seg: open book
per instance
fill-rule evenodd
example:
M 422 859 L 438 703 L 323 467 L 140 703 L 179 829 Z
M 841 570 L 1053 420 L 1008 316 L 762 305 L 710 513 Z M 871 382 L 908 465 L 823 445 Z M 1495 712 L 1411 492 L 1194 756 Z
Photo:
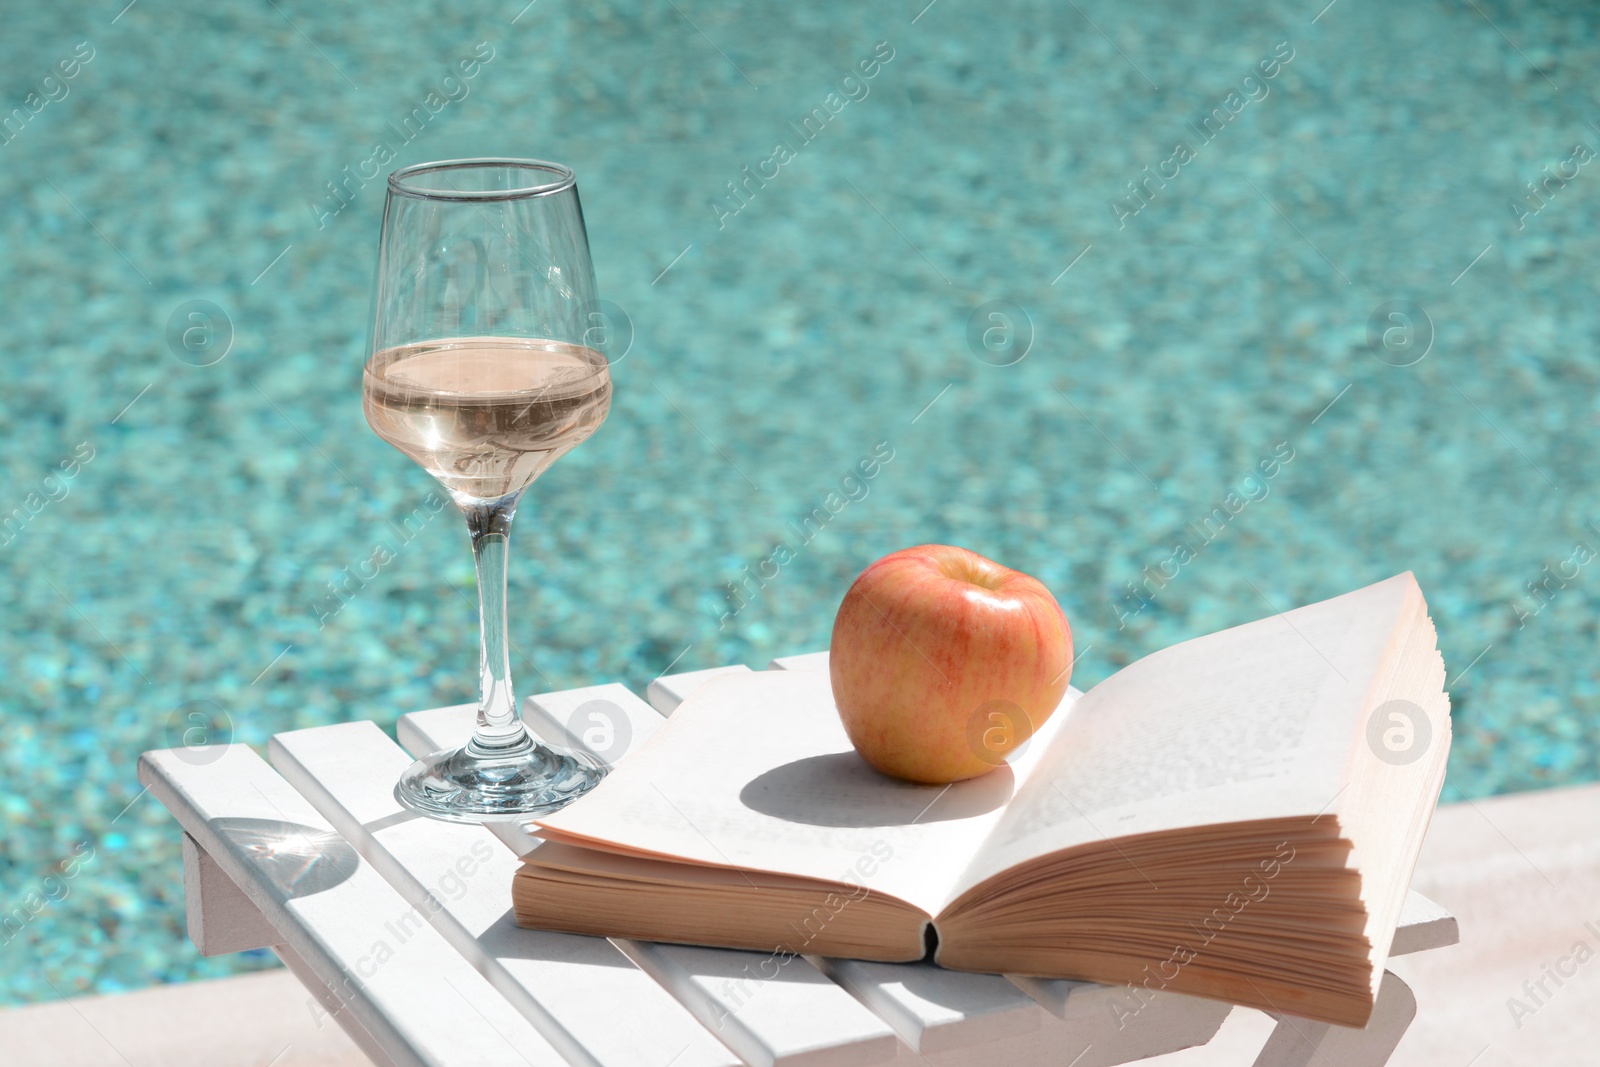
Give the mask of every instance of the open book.
M 1444 775 L 1451 728 L 1443 667 L 1422 593 L 1408 572 L 1343 596 L 1176 645 L 1132 664 L 1081 695 L 1072 694 L 1025 746 L 994 772 L 946 787 L 917 785 L 879 775 L 854 753 L 837 716 L 826 671 L 762 672 L 714 679 L 688 698 L 661 729 L 588 795 L 540 821 L 545 842 L 528 855 L 512 889 L 520 925 L 600 935 L 886 961 L 934 960 L 947 968 L 1132 984 L 1134 994 L 1165 989 L 1356 1027 L 1368 1020 L 1414 864 Z

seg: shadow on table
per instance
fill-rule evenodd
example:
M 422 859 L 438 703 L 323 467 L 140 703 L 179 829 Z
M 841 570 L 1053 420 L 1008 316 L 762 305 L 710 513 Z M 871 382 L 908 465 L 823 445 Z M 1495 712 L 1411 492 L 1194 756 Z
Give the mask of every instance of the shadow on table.
M 571 965 L 602 966 L 631 970 L 637 966 L 607 940 L 589 935 L 523 928 L 516 924 L 513 909 L 509 908 L 477 939 L 485 952 L 496 959 L 547 961 Z
M 225 842 L 238 851 L 257 869 L 263 872 L 287 899 L 310 896 L 341 884 L 353 875 L 360 863 L 358 854 L 342 837 L 331 831 L 285 821 L 248 818 L 218 818 L 210 824 Z

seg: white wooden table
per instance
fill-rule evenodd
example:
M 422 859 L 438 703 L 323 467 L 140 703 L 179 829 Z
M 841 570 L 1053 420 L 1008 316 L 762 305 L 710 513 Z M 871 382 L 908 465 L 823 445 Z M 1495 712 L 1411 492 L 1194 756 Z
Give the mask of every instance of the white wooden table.
M 511 920 L 509 886 L 519 858 L 538 843 L 515 829 L 451 824 L 420 818 L 394 801 L 393 784 L 413 757 L 458 743 L 472 730 L 472 705 L 407 714 L 398 725 L 403 749 L 369 721 L 287 732 L 271 738 L 268 763 L 244 744 L 154 751 L 142 756 L 138 775 L 182 826 L 189 934 L 206 956 L 270 946 L 309 989 L 308 1010 L 338 1022 L 378 1065 L 485 1067 L 568 1063 L 596 1067 L 852 1067 L 902 1059 L 942 1067 L 996 1063 L 1085 1067 L 1120 1064 L 1209 1042 L 1233 1007 L 1163 992 L 1122 1026 L 1112 1008 L 1128 991 L 1089 983 L 961 974 L 926 965 L 795 958 L 779 969 L 763 954 L 523 930 Z M 741 666 L 660 677 L 649 685 L 648 703 L 617 683 L 527 698 L 523 711 L 532 730 L 557 743 L 585 745 L 610 764 L 647 738 L 697 684 Z M 1384 1064 L 1417 1010 L 1411 991 L 1389 972 L 1371 1025 L 1360 1031 L 1283 1017 L 1255 1062 L 1258 1067 L 1297 1067 L 1312 1062 L 1368 1067 Z M 1457 922 L 1441 908 L 1413 892 L 1393 944 L 1396 955 L 1455 943 Z M 776 669 L 826 669 L 826 652 L 774 660 Z

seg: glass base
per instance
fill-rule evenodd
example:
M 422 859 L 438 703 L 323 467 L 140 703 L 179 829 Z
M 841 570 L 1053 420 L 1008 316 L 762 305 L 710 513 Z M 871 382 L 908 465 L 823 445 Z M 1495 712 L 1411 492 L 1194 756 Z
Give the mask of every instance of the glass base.
M 596 786 L 607 770 L 588 754 L 553 747 L 531 742 L 504 754 L 478 755 L 469 746 L 435 753 L 411 764 L 395 786 L 394 796 L 404 806 L 434 818 L 463 823 L 516 822 L 557 811 Z

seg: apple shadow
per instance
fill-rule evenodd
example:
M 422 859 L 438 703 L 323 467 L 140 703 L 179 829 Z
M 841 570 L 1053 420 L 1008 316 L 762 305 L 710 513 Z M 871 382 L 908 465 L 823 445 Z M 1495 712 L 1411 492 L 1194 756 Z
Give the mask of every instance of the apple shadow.
M 892 778 L 873 769 L 853 750 L 805 757 L 763 772 L 744 786 L 739 799 L 750 810 L 789 822 L 834 827 L 884 827 L 954 820 L 985 814 L 1006 804 L 1014 790 L 1014 774 L 1005 764 L 979 777 L 944 786 L 923 785 Z

